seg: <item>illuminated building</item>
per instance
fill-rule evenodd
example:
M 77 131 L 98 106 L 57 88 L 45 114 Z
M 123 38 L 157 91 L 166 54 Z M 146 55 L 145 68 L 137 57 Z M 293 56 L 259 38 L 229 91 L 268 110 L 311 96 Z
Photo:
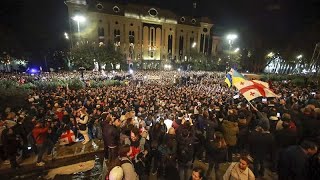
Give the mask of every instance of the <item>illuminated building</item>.
M 147 69 L 157 69 L 165 63 L 180 62 L 189 60 L 188 56 L 192 50 L 211 55 L 216 55 L 220 39 L 212 35 L 212 30 L 213 24 L 209 18 L 192 16 L 192 11 L 190 16 L 180 16 L 169 10 L 146 5 L 124 4 L 120 4 L 109 2 L 99 2 L 91 1 L 88 3 L 84 0 L 66 0 L 65 2 L 68 7 L 69 15 L 70 19 L 78 15 L 85 16 L 86 22 L 77 25 L 74 21 L 70 21 L 70 26 L 72 33 L 72 41 L 75 43 L 80 40 L 82 41 L 103 42 L 105 43 L 109 41 L 116 45 L 124 54 L 126 59 L 130 62 L 144 62 Z M 198 7 L 195 1 L 191 6 L 194 10 Z

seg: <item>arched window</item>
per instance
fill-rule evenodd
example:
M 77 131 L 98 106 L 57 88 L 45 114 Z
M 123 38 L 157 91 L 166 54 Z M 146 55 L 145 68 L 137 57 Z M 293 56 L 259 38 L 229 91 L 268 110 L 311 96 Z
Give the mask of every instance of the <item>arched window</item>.
M 171 53 L 172 51 L 172 44 L 173 38 L 172 40 L 172 35 L 169 35 L 168 38 L 168 53 Z
M 120 43 L 120 30 L 115 29 L 114 32 L 114 43 L 117 45 L 121 44 Z
M 135 41 L 134 36 L 134 31 L 129 31 L 129 43 L 135 44 L 134 43 L 134 39 Z
M 203 52 L 204 46 L 204 34 L 201 34 L 200 43 L 200 52 Z
M 98 30 L 98 35 L 99 37 L 104 36 L 104 28 L 103 27 L 99 27 Z
M 182 55 L 183 53 L 183 45 L 184 37 L 182 36 L 180 36 L 179 41 L 179 54 Z

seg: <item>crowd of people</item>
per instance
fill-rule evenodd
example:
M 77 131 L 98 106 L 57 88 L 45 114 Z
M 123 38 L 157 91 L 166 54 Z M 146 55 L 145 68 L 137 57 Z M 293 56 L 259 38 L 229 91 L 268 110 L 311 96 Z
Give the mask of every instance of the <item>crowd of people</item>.
M 56 143 L 61 141 L 61 135 L 67 133 L 73 133 L 75 138 L 64 144 L 69 144 L 80 139 L 84 145 L 94 138 L 104 140 L 105 158 L 110 167 L 106 174 L 108 179 L 147 179 L 150 174 L 156 175 L 168 179 L 204 179 L 211 176 L 213 169 L 216 175 L 222 162 L 240 160 L 236 163 L 232 163 L 222 178 L 227 179 L 253 179 L 264 176 L 266 167 L 273 171 L 278 173 L 279 179 L 320 179 L 320 158 L 318 148 L 320 144 L 320 94 L 319 89 L 312 87 L 296 87 L 288 81 L 284 82 L 273 82 L 272 89 L 281 98 L 258 98 L 249 103 L 235 90 L 224 85 L 224 73 L 163 71 L 135 72 L 131 74 L 126 85 L 95 88 L 89 86 L 79 91 L 60 88 L 51 91 L 35 90 L 28 97 L 34 99 L 28 106 L 21 109 L 13 109 L 9 107 L 1 112 L 1 147 L 1 160 L 9 160 L 12 168 L 21 168 L 16 159 L 20 149 L 22 153 L 22 158 L 26 158 L 32 153 L 36 153 L 38 157 L 36 166 L 41 166 L 45 164 L 41 158 L 46 154 L 51 154 Z M 79 78 L 75 73 L 33 75 L 38 80 L 50 80 L 50 78 Z M 188 171 L 196 159 L 209 164 L 208 171 L 198 167 L 192 168 L 192 175 Z M 15 80 L 28 79 L 27 75 L 4 75 L 0 78 Z M 104 77 L 117 77 L 124 79 L 129 75 L 125 73 L 118 74 L 110 73 Z M 94 78 L 99 81 L 99 74 L 85 74 L 84 79 Z M 253 168 L 249 168 L 249 163 L 253 163 Z

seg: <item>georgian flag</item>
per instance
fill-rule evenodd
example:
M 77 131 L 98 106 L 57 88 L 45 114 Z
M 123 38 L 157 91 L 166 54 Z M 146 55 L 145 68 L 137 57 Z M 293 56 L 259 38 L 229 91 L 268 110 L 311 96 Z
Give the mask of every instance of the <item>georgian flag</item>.
M 245 98 L 249 101 L 258 97 L 280 97 L 277 95 L 269 89 L 269 87 L 268 83 L 262 81 L 256 80 L 244 80 L 243 78 L 243 80 L 236 83 L 234 85 Z
M 76 142 L 75 135 L 73 131 L 72 130 L 69 130 L 65 131 L 65 132 L 61 134 L 59 141 L 59 144 L 62 145 L 66 145 L 71 143 Z

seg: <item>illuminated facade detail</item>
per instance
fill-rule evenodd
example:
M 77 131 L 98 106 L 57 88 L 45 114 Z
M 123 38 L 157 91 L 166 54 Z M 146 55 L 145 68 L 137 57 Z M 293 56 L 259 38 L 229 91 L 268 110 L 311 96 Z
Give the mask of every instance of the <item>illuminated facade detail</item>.
M 120 4 L 108 2 L 88 3 L 84 0 L 65 0 L 68 9 L 70 18 L 79 13 L 87 18 L 86 23 L 81 25 L 81 36 L 83 40 L 97 42 L 111 42 L 125 54 L 127 58 L 131 59 L 133 62 L 142 60 L 147 62 L 160 61 L 158 62 L 166 61 L 177 62 L 187 60 L 191 50 L 195 50 L 202 53 L 216 55 L 219 43 L 218 37 L 214 37 L 211 30 L 213 25 L 210 19 L 204 17 L 200 18 L 189 16 L 179 16 L 171 11 L 149 6 L 140 6 L 132 4 Z M 77 29 L 71 23 L 71 30 L 75 44 L 76 42 Z M 198 6 L 195 2 L 189 6 L 194 9 Z

